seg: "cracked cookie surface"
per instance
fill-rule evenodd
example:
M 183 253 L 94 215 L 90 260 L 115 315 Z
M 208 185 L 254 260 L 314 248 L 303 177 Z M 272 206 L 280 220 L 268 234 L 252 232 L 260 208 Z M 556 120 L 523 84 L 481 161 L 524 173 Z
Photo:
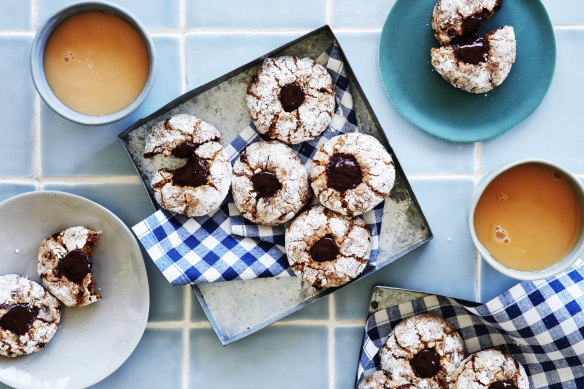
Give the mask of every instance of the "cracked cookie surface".
M 55 334 L 60 321 L 61 311 L 59 302 L 40 285 L 17 274 L 0 275 L 0 355 L 11 357 L 29 354 L 40 350 L 45 347 Z
M 357 389 L 415 389 L 416 387 L 406 379 L 402 377 L 393 377 L 391 373 L 382 370 L 378 370 L 372 374 L 364 377 L 358 384 Z
M 453 375 L 450 389 L 529 389 L 529 381 L 523 367 L 510 356 L 494 349 L 487 349 L 471 355 L 463 361 Z
M 310 172 L 311 186 L 323 206 L 345 215 L 359 215 L 372 209 L 388 195 L 394 185 L 395 177 L 395 169 L 393 161 L 390 155 L 377 139 L 369 135 L 358 133 L 348 133 L 331 138 L 314 155 Z
M 449 44 L 452 40 L 458 37 L 477 34 L 478 28 L 483 21 L 489 19 L 497 9 L 501 6 L 502 0 L 439 0 L 434 8 L 432 22 L 432 27 L 436 38 L 441 45 Z
M 292 218 L 309 202 L 312 197 L 308 180 L 307 172 L 296 153 L 288 146 L 277 141 L 260 141 L 249 146 L 242 152 L 233 167 L 232 191 L 235 204 L 242 216 L 258 224 L 271 225 L 278 225 L 284 223 Z
M 463 359 L 465 354 L 465 348 L 463 340 L 454 328 L 445 320 L 437 316 L 425 313 L 412 316 L 397 324 L 393 329 L 380 352 L 380 363 L 382 369 L 388 371 L 394 376 L 403 377 L 420 388 L 447 388 L 450 377 Z
M 324 67 L 309 58 L 284 56 L 265 59 L 262 65 L 252 76 L 248 85 L 246 101 L 250 115 L 258 131 L 272 139 L 276 139 L 289 144 L 296 144 L 313 139 L 324 131 L 331 122 L 335 103 L 334 88 L 332 78 Z
M 144 151 L 145 158 L 150 158 L 157 154 L 162 154 L 166 157 L 187 158 L 186 164 L 175 170 L 162 169 L 155 173 L 151 180 L 151 185 L 156 201 L 165 209 L 188 216 L 200 216 L 208 214 L 218 209 L 227 195 L 231 184 L 232 168 L 227 154 L 223 148 L 217 141 L 221 139 L 220 132 L 213 126 L 189 114 L 180 114 L 171 117 L 155 125 L 147 139 Z
M 97 244 L 100 232 L 96 232 L 82 226 L 75 226 L 53 235 L 42 241 L 38 253 L 38 275 L 42 280 L 43 286 L 62 302 L 65 306 L 84 306 L 96 302 L 102 298 L 101 294 L 96 290 L 96 283 L 93 277 L 92 268 L 93 247 Z
M 334 287 L 343 285 L 355 278 L 364 270 L 370 255 L 370 233 L 365 223 L 361 218 L 344 216 L 331 211 L 319 205 L 306 210 L 295 218 L 287 229 L 285 236 L 285 244 L 289 265 L 296 275 L 315 287 Z
M 504 26 L 481 37 L 475 38 L 473 41 L 457 45 L 450 45 L 431 49 L 431 63 L 435 70 L 447 81 L 455 87 L 471 93 L 483 93 L 491 90 L 502 83 L 510 72 L 516 56 L 516 44 L 514 30 L 509 26 Z M 465 52 L 470 54 L 460 55 Z

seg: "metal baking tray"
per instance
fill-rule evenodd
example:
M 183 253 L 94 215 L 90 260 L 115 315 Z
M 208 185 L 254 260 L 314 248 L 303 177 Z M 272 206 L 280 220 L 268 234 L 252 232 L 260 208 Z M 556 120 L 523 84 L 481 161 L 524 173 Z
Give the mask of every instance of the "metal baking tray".
M 250 119 L 245 102 L 246 87 L 251 74 L 258 68 L 266 57 L 289 55 L 316 58 L 334 42 L 341 47 L 329 26 L 323 26 L 269 53 L 179 97 L 147 117 L 138 121 L 120 134 L 119 138 L 131 159 L 155 208 L 160 208 L 153 196 L 149 183 L 155 168 L 152 161 L 143 159 L 144 141 L 153 124 L 173 114 L 190 113 L 214 125 L 221 131 L 223 138 L 221 142 L 224 146 L 228 145 L 240 131 L 249 125 Z M 337 289 L 315 289 L 296 277 L 272 278 L 193 285 L 193 290 L 222 344 L 226 345 L 255 332 L 331 293 Z M 380 251 L 376 266 L 367 268 L 354 282 L 372 273 L 430 240 L 432 233 L 399 162 L 359 84 L 343 52 L 342 53 L 354 101 L 354 107 L 360 131 L 374 136 L 379 139 L 393 156 L 396 169 L 395 185 L 385 203 L 384 214 L 379 242 Z

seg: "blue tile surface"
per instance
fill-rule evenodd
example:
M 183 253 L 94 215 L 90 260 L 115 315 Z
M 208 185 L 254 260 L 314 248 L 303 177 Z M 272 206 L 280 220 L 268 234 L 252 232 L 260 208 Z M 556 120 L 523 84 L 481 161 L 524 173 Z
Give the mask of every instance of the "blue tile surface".
M 0 91 L 0 164 L 2 175 L 13 176 L 32 176 L 33 172 L 34 146 L 34 87 L 31 80 L 29 68 L 29 61 L 30 45 L 32 41 L 31 37 L 12 36 L 10 37 L 0 37 L 0 51 L 1 55 L 0 66 L 0 73 L 2 80 Z
M 107 208 L 122 219 L 129 228 L 146 217 L 154 211 L 147 195 L 141 184 L 85 184 L 65 185 L 51 184 L 45 186 L 44 190 L 54 190 L 72 193 L 89 199 Z M 171 286 L 143 249 L 142 253 L 145 263 L 148 277 L 150 294 L 150 304 L 149 321 L 169 321 L 180 320 L 184 319 L 183 304 L 183 288 Z
M 302 34 L 235 35 L 229 34 L 225 35 L 191 35 L 186 38 L 187 80 L 188 89 L 192 89 L 216 78 L 249 62 L 266 53 L 296 38 Z
M 416 128 L 400 115 L 387 96 L 382 86 L 378 68 L 378 56 L 379 34 L 375 33 L 338 33 L 337 37 L 362 88 L 381 124 L 388 139 L 399 159 L 406 174 L 472 173 L 474 169 L 474 144 L 457 144 L 440 140 Z
M 359 354 L 364 334 L 364 330 L 362 326 L 354 327 L 336 328 L 334 333 L 335 341 L 335 389 L 353 389 L 357 372 L 357 368 L 359 359 Z M 358 352 L 346 352 L 349 350 L 355 350 Z
M 570 170 L 577 173 L 584 173 L 584 153 L 581 148 L 584 143 L 584 135 L 582 117 L 582 91 L 584 84 L 581 65 L 584 61 L 584 30 L 556 30 L 557 52 L 557 62 L 555 74 L 549 92 L 540 106 L 530 117 L 516 127 L 506 133 L 483 144 L 482 149 L 482 165 L 485 173 L 500 164 L 524 158 L 534 157 L 552 160 Z
M 292 3 L 277 1 L 256 0 L 240 1 L 218 0 L 211 1 L 201 0 L 187 0 L 187 27 L 240 28 L 295 28 L 318 27 L 326 23 L 326 0 L 298 0 Z
M 245 386 L 252 387 L 269 387 L 276 386 L 280 389 L 315 388 L 328 388 L 328 362 L 327 349 L 328 345 L 327 328 L 318 326 L 302 327 L 272 326 L 224 348 L 220 344 L 212 329 L 196 329 L 191 331 L 190 368 L 191 388 L 200 388 L 228 389 Z
M 542 0 L 543 3 L 549 14 L 553 24 L 584 24 L 584 3 L 580 0 Z
M 31 5 L 31 0 L 0 0 L 0 29 L 26 29 L 31 28 L 32 24 Z
M 365 1 L 343 0 L 335 0 L 333 12 L 333 27 L 365 27 L 370 28 L 372 27 L 381 28 L 395 1 L 396 0 L 373 0 Z
M 149 1 L 146 7 L 144 1 L 136 0 L 117 0 L 112 2 L 122 7 L 134 15 L 147 28 L 173 28 L 180 27 L 180 0 Z M 39 22 L 42 23 L 60 10 L 78 1 L 64 0 L 38 0 L 38 8 Z
M 112 388 L 180 388 L 182 380 L 182 361 L 183 346 L 181 330 L 147 329 L 144 334 L 133 355 L 113 374 L 92 388 Z
M 36 190 L 35 189 L 35 186 L 30 184 L 15 184 L 5 183 L 0 185 L 0 201 L 2 201 L 12 197 L 16 195 Z

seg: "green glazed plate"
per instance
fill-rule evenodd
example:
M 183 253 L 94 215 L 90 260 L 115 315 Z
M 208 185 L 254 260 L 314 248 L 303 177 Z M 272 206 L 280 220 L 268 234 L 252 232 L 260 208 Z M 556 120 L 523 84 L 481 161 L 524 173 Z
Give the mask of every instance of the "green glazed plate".
M 431 25 L 432 15 L 436 0 L 397 0 L 388 15 L 381 34 L 379 53 L 379 66 L 381 78 L 386 91 L 397 110 L 409 121 L 426 132 L 440 138 L 457 142 L 469 142 L 486 140 L 509 130 L 530 115 L 541 103 L 552 81 L 556 59 L 556 48 L 553 27 L 545 8 L 539 0 L 505 0 L 500 10 L 480 27 L 479 33 L 483 34 L 505 25 L 514 26 L 517 43 L 516 61 L 505 81 L 488 93 L 473 94 L 454 88 L 435 71 L 430 62 L 430 49 L 438 46 Z

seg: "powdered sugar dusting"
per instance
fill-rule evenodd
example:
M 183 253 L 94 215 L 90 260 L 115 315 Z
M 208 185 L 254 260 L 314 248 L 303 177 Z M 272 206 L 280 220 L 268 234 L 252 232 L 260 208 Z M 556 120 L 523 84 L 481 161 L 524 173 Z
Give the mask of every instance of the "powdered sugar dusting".
M 491 384 L 500 381 L 511 381 L 517 389 L 529 389 L 529 381 L 523 367 L 509 356 L 498 350 L 492 349 L 488 349 L 473 354 L 464 360 L 453 375 L 450 389 L 488 389 Z

